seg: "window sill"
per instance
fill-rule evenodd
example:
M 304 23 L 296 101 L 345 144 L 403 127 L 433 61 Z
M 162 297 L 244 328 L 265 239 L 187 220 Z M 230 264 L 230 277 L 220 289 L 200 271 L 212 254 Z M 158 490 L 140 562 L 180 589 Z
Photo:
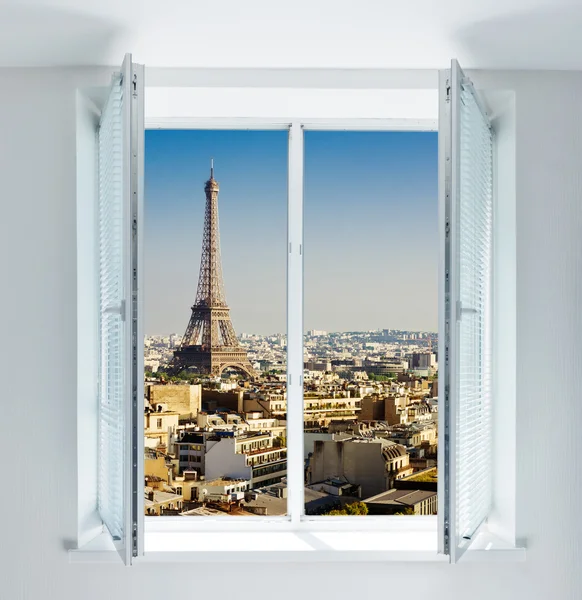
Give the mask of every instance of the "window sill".
M 448 556 L 437 553 L 437 535 L 433 531 L 404 530 L 398 531 L 238 531 L 231 532 L 191 531 L 146 532 L 144 556 L 134 559 L 134 564 L 169 562 L 253 562 L 257 561 L 274 563 L 289 562 L 449 562 Z M 461 562 L 524 562 L 526 549 L 512 547 L 487 532 L 479 535 L 463 557 Z M 122 563 L 108 534 L 103 533 L 81 549 L 69 551 L 70 563 Z
M 121 559 L 114 545 L 110 535 L 107 531 L 103 531 L 88 543 L 77 549 L 73 549 L 69 550 L 69 563 L 115 563 L 122 564 Z
M 448 557 L 437 554 L 437 537 L 433 532 L 405 531 L 391 532 L 357 531 L 342 532 L 332 531 L 274 531 L 270 532 L 222 532 L 218 534 L 210 532 L 200 532 L 195 535 L 189 532 L 153 532 L 146 534 L 144 555 L 138 562 L 183 562 L 194 561 L 211 562 L 227 560 L 241 562 L 257 561 L 266 562 L 334 562 L 423 561 L 448 561 Z
M 461 562 L 524 562 L 526 559 L 526 548 L 513 546 L 501 538 L 491 533 L 485 527 L 476 537 L 461 559 Z

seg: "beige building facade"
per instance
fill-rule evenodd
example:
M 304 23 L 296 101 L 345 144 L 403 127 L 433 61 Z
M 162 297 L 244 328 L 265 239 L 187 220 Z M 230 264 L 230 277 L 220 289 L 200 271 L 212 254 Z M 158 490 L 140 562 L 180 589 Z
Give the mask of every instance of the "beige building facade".
M 315 440 L 314 445 L 314 451 L 309 463 L 308 476 L 310 484 L 330 479 L 343 477 L 352 484 L 361 486 L 361 492 L 363 497 L 373 496 L 391 488 L 394 481 L 412 474 L 413 469 L 410 465 L 409 456 L 405 447 L 390 441 L 379 439 L 356 438 L 341 440 Z
M 202 404 L 202 386 L 199 384 L 192 385 L 184 384 L 151 384 L 146 389 L 147 399 L 154 410 L 157 410 L 157 405 L 162 405 L 164 411 L 175 412 L 180 416 L 195 418 L 201 410 Z

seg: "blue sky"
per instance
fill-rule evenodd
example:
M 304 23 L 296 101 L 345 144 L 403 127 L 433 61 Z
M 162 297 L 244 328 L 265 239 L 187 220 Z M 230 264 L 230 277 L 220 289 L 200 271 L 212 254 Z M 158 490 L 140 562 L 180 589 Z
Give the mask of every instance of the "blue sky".
M 310 132 L 305 133 L 305 255 L 305 328 L 332 331 L 384 328 L 437 330 L 437 279 L 438 257 L 437 209 L 437 134 L 413 132 Z M 236 332 L 266 333 L 285 332 L 286 300 L 287 131 L 238 131 L 150 130 L 146 132 L 145 207 L 145 334 L 184 333 L 197 287 L 205 203 L 204 184 L 208 178 L 210 157 L 215 157 L 215 177 L 220 185 L 219 205 L 222 255 L 226 294 Z

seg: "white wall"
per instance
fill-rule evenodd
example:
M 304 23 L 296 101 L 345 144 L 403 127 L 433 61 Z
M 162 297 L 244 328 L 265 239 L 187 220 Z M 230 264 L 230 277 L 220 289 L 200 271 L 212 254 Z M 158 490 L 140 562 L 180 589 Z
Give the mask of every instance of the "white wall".
M 242 454 L 235 454 L 235 438 L 224 438 L 209 448 L 205 458 L 205 475 L 207 480 L 211 480 L 226 476 L 239 479 L 251 480 L 252 469 L 246 465 L 246 456 Z
M 3 490 L 1 496 L 0 599 L 120 600 L 166 598 L 180 595 L 190 578 L 198 595 L 211 597 L 221 592 L 221 583 L 248 578 L 249 566 L 216 564 L 215 573 L 179 564 L 137 566 L 130 569 L 115 565 L 68 565 L 66 547 L 75 539 L 77 526 L 76 481 L 76 361 L 77 353 L 76 274 L 75 87 L 107 80 L 98 71 L 0 70 L 0 254 L 3 266 L 0 296 L 2 389 Z M 582 452 L 582 404 L 579 391 L 579 375 L 582 362 L 581 322 L 582 252 L 582 73 L 507 73 L 480 75 L 479 81 L 516 89 L 517 139 L 517 252 L 518 536 L 527 540 L 528 554 L 525 564 L 470 564 L 453 566 L 438 564 L 362 564 L 347 576 L 342 565 L 273 565 L 260 571 L 257 590 L 273 589 L 284 600 L 325 597 L 341 586 L 343 595 L 355 598 L 382 597 L 489 600 L 579 600 L 582 595 L 580 520 L 582 489 L 579 456 Z

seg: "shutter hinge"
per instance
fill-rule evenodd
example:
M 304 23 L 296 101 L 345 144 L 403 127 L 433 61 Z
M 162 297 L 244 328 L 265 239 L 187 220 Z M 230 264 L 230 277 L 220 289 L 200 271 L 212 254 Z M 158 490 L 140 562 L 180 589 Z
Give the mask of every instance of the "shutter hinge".
M 138 530 L 137 523 L 133 522 L 132 541 L 132 556 L 137 558 L 138 554 Z

